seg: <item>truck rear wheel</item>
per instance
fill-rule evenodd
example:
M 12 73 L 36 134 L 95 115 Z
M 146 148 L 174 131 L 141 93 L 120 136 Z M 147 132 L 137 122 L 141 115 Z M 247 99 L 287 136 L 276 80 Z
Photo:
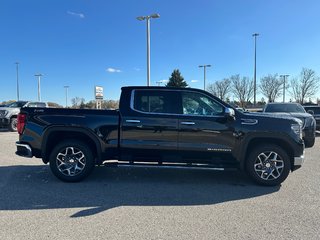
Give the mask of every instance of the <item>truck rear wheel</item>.
M 50 167 L 53 174 L 58 178 L 63 181 L 70 182 L 77 182 L 82 180 L 90 174 L 93 169 L 94 165 L 94 158 L 91 149 L 84 143 L 80 141 L 74 140 L 67 140 L 58 144 L 52 151 L 49 158 L 50 162 Z
M 9 131 L 14 132 L 18 131 L 17 130 L 17 119 L 18 118 L 14 117 L 10 119 L 10 122 L 8 127 Z
M 273 186 L 280 185 L 287 177 L 290 171 L 290 159 L 287 153 L 281 148 L 275 145 L 260 145 L 255 148 L 252 151 L 249 155 L 249 157 L 247 160 L 247 172 L 252 179 L 257 183 L 263 185 L 269 186 Z

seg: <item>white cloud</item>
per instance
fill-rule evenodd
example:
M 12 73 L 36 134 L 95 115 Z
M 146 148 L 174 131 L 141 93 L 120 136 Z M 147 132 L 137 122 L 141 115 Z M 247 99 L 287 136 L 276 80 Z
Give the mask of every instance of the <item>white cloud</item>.
M 164 79 L 162 80 L 156 81 L 156 84 L 159 86 L 161 86 L 161 84 L 165 84 L 164 85 L 168 83 L 170 81 L 166 79 Z
M 200 81 L 199 80 L 191 80 L 191 83 L 195 83 Z
M 136 71 L 140 71 L 141 69 L 136 67 L 132 68 Z
M 79 13 L 70 11 L 67 11 L 67 14 L 78 17 L 83 19 L 84 17 L 85 19 L 85 15 L 83 13 Z
M 160 80 L 161 83 L 166 83 L 170 81 L 166 79 L 165 79 L 164 80 Z
M 121 70 L 113 68 L 110 68 L 110 67 L 106 69 L 107 72 L 112 73 L 120 73 L 121 71 Z

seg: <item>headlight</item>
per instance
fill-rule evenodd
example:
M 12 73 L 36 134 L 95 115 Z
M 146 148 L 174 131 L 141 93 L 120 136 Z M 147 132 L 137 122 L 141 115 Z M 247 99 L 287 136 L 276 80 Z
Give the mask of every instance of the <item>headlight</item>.
M 300 124 L 292 124 L 291 126 L 291 130 L 298 136 L 302 139 L 302 129 Z
M 0 117 L 5 117 L 7 115 L 8 111 L 6 110 L 1 110 L 0 113 Z

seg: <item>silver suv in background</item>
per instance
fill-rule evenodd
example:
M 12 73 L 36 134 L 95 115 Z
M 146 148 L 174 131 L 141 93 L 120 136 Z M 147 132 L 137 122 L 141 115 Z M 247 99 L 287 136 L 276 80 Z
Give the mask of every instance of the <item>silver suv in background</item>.
M 20 111 L 20 108 L 25 107 L 48 107 L 47 103 L 43 102 L 20 101 L 17 101 L 4 106 L 5 107 L 0 107 L 0 127 L 7 127 L 9 131 L 17 131 L 17 117 Z

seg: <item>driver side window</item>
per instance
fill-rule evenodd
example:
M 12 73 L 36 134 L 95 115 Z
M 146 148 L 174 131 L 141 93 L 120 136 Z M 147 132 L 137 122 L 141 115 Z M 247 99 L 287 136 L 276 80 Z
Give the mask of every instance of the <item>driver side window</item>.
M 224 108 L 219 104 L 212 99 L 205 95 L 200 93 L 192 92 L 183 92 L 182 95 L 182 100 L 183 114 L 188 115 L 210 116 L 214 116 L 219 115 L 223 112 Z

